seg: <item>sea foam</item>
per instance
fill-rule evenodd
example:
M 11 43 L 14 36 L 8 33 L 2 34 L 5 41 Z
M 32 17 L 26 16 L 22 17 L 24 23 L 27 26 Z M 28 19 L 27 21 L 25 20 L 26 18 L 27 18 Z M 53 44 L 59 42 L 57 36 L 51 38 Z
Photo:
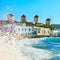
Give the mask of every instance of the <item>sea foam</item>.
M 41 42 L 43 40 L 47 38 L 32 38 L 30 39 L 28 38 L 20 40 L 15 40 L 15 38 L 11 36 L 2 35 L 4 36 L 0 35 L 0 60 L 43 60 L 52 58 L 52 52 L 47 50 L 39 49 L 32 47 L 33 44 L 37 44 Z

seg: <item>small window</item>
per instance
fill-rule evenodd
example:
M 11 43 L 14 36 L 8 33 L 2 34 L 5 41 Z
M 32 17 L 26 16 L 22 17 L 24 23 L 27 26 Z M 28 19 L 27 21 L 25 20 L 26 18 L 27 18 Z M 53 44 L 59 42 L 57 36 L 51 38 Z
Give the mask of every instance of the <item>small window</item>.
M 27 30 L 25 27 L 25 32 Z
M 18 28 L 18 31 L 20 31 L 20 28 Z
M 29 27 L 29 32 L 31 30 Z
M 40 33 L 40 30 L 38 30 L 38 33 Z
M 44 29 L 44 33 L 45 35 L 45 31 Z
M 50 33 L 50 31 L 47 32 Z
M 23 27 L 22 30 L 23 32 Z

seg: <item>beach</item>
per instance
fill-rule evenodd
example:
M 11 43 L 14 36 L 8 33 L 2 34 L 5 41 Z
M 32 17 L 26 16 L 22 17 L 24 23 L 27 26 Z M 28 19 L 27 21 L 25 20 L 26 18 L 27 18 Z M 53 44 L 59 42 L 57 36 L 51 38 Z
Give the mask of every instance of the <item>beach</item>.
M 33 39 L 31 38 L 32 39 L 26 38 L 21 40 L 17 40 L 12 36 L 0 35 L 0 60 L 29 60 L 27 59 L 32 60 L 45 60 L 49 59 L 53 57 L 52 54 L 52 52 L 48 50 L 40 49 L 33 48 L 32 45 L 37 44 L 41 41 L 47 38 L 39 38 L 41 39 L 37 38 L 38 39 L 34 38 Z

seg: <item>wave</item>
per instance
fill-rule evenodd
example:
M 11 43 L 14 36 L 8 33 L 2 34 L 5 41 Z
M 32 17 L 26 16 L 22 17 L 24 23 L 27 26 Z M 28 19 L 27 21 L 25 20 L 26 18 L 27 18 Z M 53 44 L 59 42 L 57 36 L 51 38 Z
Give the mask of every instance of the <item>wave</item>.
M 42 49 L 34 48 L 33 45 L 42 43 L 42 40 L 48 39 L 46 38 L 30 38 L 32 39 L 27 38 L 20 40 L 14 40 L 16 39 L 11 36 L 0 36 L 0 60 L 29 60 L 27 59 L 32 60 L 45 60 L 50 59 L 54 56 L 53 55 L 52 51 Z
M 25 56 L 29 57 L 33 60 L 44 60 L 47 59 L 45 60 L 52 58 L 53 56 L 53 55 L 52 51 L 42 49 L 34 48 L 33 45 L 43 43 L 41 41 L 46 39 L 48 38 L 34 38 L 28 39 L 29 38 L 21 40 L 20 41 L 16 43 L 17 47 L 20 52 L 20 49 L 24 57 Z

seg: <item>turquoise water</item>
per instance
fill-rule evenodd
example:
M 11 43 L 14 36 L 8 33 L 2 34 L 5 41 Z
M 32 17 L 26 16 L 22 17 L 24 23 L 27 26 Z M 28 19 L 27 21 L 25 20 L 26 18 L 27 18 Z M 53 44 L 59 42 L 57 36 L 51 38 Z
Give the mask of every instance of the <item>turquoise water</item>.
M 60 60 L 60 38 L 48 38 L 43 40 L 42 40 L 40 44 L 33 44 L 32 47 L 40 49 L 44 49 L 47 50 L 52 51 L 55 56 L 49 60 Z
M 18 50 L 22 50 L 21 51 L 24 57 L 25 56 L 32 58 L 30 59 L 33 60 L 60 60 L 60 38 L 49 38 L 43 37 L 45 38 L 34 38 L 28 39 L 30 38 L 21 40 L 20 41 L 16 43 Z M 47 59 L 47 57 L 48 57 L 48 58 Z

